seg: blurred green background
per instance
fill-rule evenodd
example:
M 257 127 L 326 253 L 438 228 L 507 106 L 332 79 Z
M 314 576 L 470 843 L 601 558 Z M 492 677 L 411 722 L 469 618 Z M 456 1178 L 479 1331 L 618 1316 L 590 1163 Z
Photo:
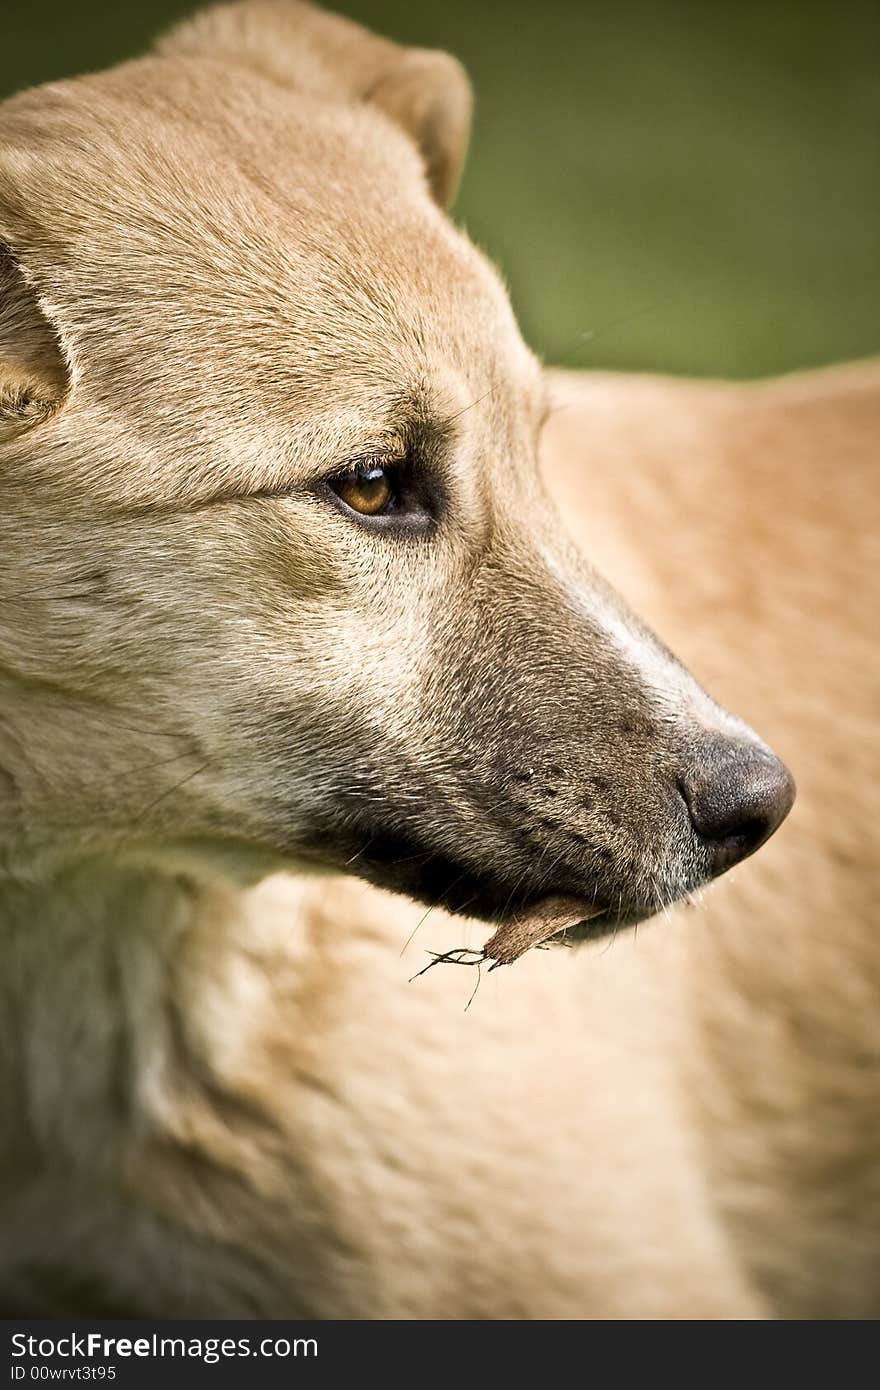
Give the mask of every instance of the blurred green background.
M 739 4 L 694 0 L 460 0 L 415 4 L 400 0 L 342 0 L 337 8 L 404 42 L 448 47 L 465 61 L 479 97 L 473 147 L 456 214 L 505 271 L 528 339 L 548 358 L 579 364 L 748 377 L 880 351 L 880 0 L 740 0 Z M 0 96 L 37 82 L 112 63 L 143 48 L 155 31 L 194 6 L 185 0 L 44 0 L 38 5 L 0 0 Z

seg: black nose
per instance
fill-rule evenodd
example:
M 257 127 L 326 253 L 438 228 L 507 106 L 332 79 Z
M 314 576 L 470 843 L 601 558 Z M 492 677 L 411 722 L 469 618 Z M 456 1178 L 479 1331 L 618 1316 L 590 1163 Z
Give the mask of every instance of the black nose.
M 758 849 L 780 825 L 791 808 L 795 795 L 794 780 L 785 765 L 763 746 L 718 737 L 703 747 L 678 783 L 688 809 L 693 827 L 701 838 L 711 845 L 713 852 L 713 873 L 720 874 Z

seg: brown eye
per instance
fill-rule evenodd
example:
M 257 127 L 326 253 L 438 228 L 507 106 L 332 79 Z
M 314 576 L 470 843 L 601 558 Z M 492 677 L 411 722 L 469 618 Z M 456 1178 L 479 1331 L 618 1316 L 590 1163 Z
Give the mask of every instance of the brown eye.
M 390 470 L 379 466 L 374 465 L 359 468 L 334 479 L 331 485 L 342 501 L 353 510 L 367 516 L 379 515 L 392 509 L 396 501 L 396 493 Z

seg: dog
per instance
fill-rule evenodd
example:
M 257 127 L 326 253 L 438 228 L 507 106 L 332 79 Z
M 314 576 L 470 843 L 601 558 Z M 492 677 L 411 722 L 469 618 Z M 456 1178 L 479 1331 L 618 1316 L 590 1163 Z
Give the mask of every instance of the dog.
M 861 908 L 836 894 L 834 956 L 847 1006 L 828 988 L 831 969 L 802 913 L 780 914 L 804 946 L 807 1003 L 847 1028 L 837 1067 L 804 1069 L 796 1022 L 778 1069 L 756 1069 L 749 1018 L 795 1007 L 775 969 L 774 901 L 807 892 L 809 863 L 791 875 L 784 831 L 726 897 L 738 930 L 710 932 L 688 911 L 607 955 L 531 951 L 462 1004 L 459 941 L 564 908 L 566 941 L 615 939 L 748 858 L 782 824 L 795 798 L 791 773 L 749 726 L 715 702 L 587 560 L 602 560 L 639 603 L 635 575 L 668 565 L 669 536 L 635 504 L 677 479 L 686 518 L 700 516 L 698 474 L 666 469 L 682 441 L 707 454 L 743 504 L 738 532 L 715 569 L 713 518 L 698 537 L 708 556 L 688 595 L 719 652 L 717 584 L 742 585 L 738 652 L 754 652 L 740 693 L 763 719 L 758 651 L 765 631 L 759 575 L 737 547 L 784 544 L 769 512 L 750 512 L 755 465 L 797 429 L 797 391 L 849 439 L 850 376 L 792 387 L 718 388 L 548 375 L 523 343 L 496 272 L 446 217 L 465 153 L 471 102 L 466 75 L 448 54 L 406 50 L 296 0 L 245 0 L 195 15 L 134 64 L 20 95 L 0 109 L 0 922 L 5 936 L 0 1075 L 8 1113 L 0 1156 L 0 1288 L 6 1309 L 35 1316 L 418 1318 L 862 1316 L 876 1289 L 869 1095 L 868 965 L 852 947 Z M 827 1085 L 851 1126 L 827 1148 L 813 1143 Z M 733 482 L 724 469 L 729 433 L 767 430 Z M 796 530 L 789 586 L 800 604 L 806 566 L 810 528 Z M 412 953 L 431 942 L 439 968 L 410 985 Z M 570 504 L 567 536 L 540 473 Z M 782 722 L 797 772 L 810 756 Z M 633 438 L 631 490 L 615 465 Z M 848 631 L 837 671 L 858 644 Z

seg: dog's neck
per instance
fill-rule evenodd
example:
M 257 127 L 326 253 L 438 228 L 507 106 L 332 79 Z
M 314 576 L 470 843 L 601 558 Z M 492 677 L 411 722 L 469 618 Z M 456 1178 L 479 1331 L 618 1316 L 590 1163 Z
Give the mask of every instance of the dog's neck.
M 0 666 L 0 1092 L 6 1097 L 0 1136 L 0 1167 L 10 1162 L 20 1173 L 30 1154 L 88 1163 L 103 1172 L 130 1134 L 129 1119 L 160 1100 L 161 1079 L 177 1065 L 184 1003 L 196 1010 L 209 993 L 223 1016 L 225 982 L 242 941 L 248 939 L 248 888 L 278 865 L 239 846 L 210 841 L 172 843 L 144 834 L 143 807 L 161 801 L 163 790 L 180 776 L 166 748 L 149 727 L 139 731 L 137 720 L 105 718 L 99 704 L 15 679 Z M 158 788 L 143 780 L 158 762 Z M 192 962 L 204 965 L 204 979 Z
M 113 1186 L 134 1152 L 149 1151 L 150 1136 L 177 1142 L 179 1118 L 198 1098 L 199 1113 L 224 1123 L 225 1107 L 242 1103 L 216 1079 L 230 1045 L 238 1049 L 247 1075 L 252 1019 L 279 1005 L 275 972 L 262 957 L 263 915 L 239 889 L 180 872 L 106 857 L 78 862 L 45 879 L 0 883 L 0 1084 L 9 1121 L 0 1140 L 0 1170 L 9 1170 L 13 1187 L 51 1160 Z M 852 1011 L 805 968 L 792 968 L 798 942 L 779 938 L 755 950 L 746 933 L 699 932 L 697 926 L 680 937 L 683 954 L 671 980 L 658 950 L 656 989 L 682 991 L 695 1028 L 693 1052 L 679 1046 L 670 1060 L 682 1071 L 687 1103 L 697 1108 L 713 1193 L 734 1194 L 724 1207 L 725 1224 L 746 1258 L 755 1249 L 767 1251 L 767 1266 L 753 1271 L 767 1292 L 783 1289 L 791 1274 L 776 1232 L 793 1230 L 793 1206 L 813 1212 L 802 1254 L 815 1267 L 830 1225 L 820 1209 L 839 1180 L 836 1141 L 842 1126 L 871 1126 L 872 1073 L 856 1065 L 861 1033 L 872 1036 L 866 1011 Z M 873 1150 L 867 1134 L 847 1133 L 840 1147 L 853 1208 L 834 1219 L 852 1227 L 873 1183 Z M 295 971 L 308 923 L 292 879 L 284 933 L 273 947 Z M 749 1031 L 764 1037 L 761 1068 L 755 1069 L 738 1044 Z M 244 959 L 256 961 L 259 996 L 239 997 Z M 375 941 L 378 956 L 400 952 L 399 934 Z M 563 952 L 557 961 L 561 989 L 573 976 Z M 854 1171 L 852 1155 L 865 1155 L 864 1170 Z M 658 1036 L 658 1046 L 673 1047 L 672 1036 Z M 790 937 L 803 933 L 803 924 L 791 924 Z M 299 1025 L 281 1008 L 294 1035 Z
M 218 951 L 222 950 L 224 921 L 234 906 L 219 892 L 182 876 L 109 860 L 82 860 L 50 876 L 25 883 L 8 877 L 0 883 L 0 937 L 3 960 L 0 1019 L 0 1086 L 8 1102 L 23 1109 L 6 1131 L 18 1150 L 29 1136 L 38 1150 L 64 1154 L 72 1142 L 89 1148 L 88 1159 L 103 1167 L 120 1137 L 112 1132 L 121 1108 L 138 1102 L 124 1093 L 155 1073 L 168 1042 L 168 1010 L 176 989 L 174 974 L 182 946 L 211 899 Z
M 50 872 L 0 876 L 0 925 L 8 940 L 15 941 L 25 937 L 47 937 L 70 942 L 80 938 L 116 936 L 119 940 L 145 934 L 159 937 L 164 942 L 174 937 L 177 926 L 190 915 L 186 909 L 207 890 L 207 884 L 180 872 L 173 864 L 166 869 L 120 855 L 85 856 L 60 865 Z
M 48 879 L 0 885 L 0 1088 L 4 1119 L 0 1127 L 0 1248 L 8 1253 L 0 1265 L 0 1302 L 9 1278 L 35 1279 L 51 1313 L 56 1265 L 63 1275 L 60 1307 L 69 1308 L 70 1288 L 86 1290 L 83 1312 L 94 1310 L 94 1288 L 109 1290 L 127 1315 L 149 1306 L 150 1290 L 125 1294 L 129 1268 L 156 1257 L 165 1228 L 136 1194 L 148 1189 L 176 1212 L 176 1163 L 216 1183 L 238 1182 L 246 1191 L 259 1157 L 253 1147 L 253 1119 L 238 1081 L 258 1068 L 254 1036 L 271 1006 L 272 976 L 248 955 L 259 956 L 260 924 L 248 921 L 247 895 L 221 884 L 111 860 L 81 861 Z M 172 1236 L 167 1254 L 159 1259 L 162 1299 L 192 1298 L 192 1279 L 206 1292 L 192 1306 L 226 1314 L 222 1282 L 209 1267 L 190 1270 L 188 1247 L 181 1253 Z M 181 1229 L 186 1223 L 185 1203 L 175 1217 Z M 87 1213 L 77 1234 L 78 1206 Z M 58 1232 L 48 1247 L 46 1232 Z

